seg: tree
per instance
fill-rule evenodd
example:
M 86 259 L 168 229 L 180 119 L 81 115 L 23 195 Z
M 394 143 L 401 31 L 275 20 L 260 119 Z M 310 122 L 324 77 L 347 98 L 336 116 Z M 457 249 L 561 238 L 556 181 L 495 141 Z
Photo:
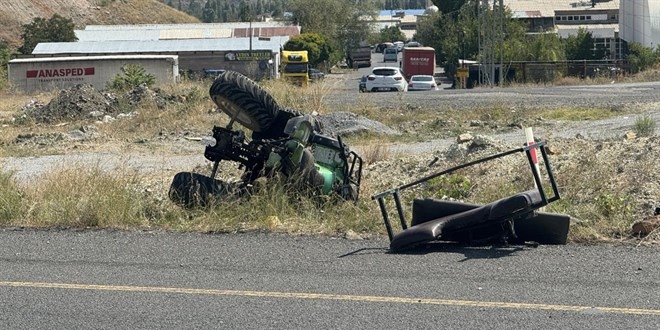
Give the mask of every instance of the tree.
M 8 43 L 2 40 L 0 40 L 0 67 L 4 68 L 7 64 L 10 59 L 12 51 Z
M 432 0 L 433 4 L 437 7 L 438 7 L 440 13 L 446 14 L 450 14 L 456 12 L 458 12 L 468 0 Z
M 4 41 L 0 40 L 0 89 L 4 89 L 8 86 L 7 73 L 6 68 L 7 70 L 7 63 L 9 62 L 12 52 L 11 48 L 10 48 L 9 44 Z
M 528 46 L 523 48 L 527 50 L 524 58 L 513 58 L 510 60 L 531 61 L 546 61 L 553 62 L 565 60 L 565 52 L 560 37 L 555 33 L 537 33 L 539 34 L 528 35 L 527 38 L 528 42 L 525 44 Z
M 418 22 L 418 27 L 415 39 L 425 45 L 436 49 L 438 61 L 446 65 L 457 62 L 458 57 L 472 60 L 480 60 L 479 39 L 483 45 L 487 31 L 493 40 L 499 40 L 499 32 L 480 25 L 480 20 L 477 6 L 480 1 L 474 0 L 433 1 L 441 10 L 437 13 L 432 13 L 424 19 Z M 526 26 L 521 21 L 514 19 L 512 13 L 506 8 L 503 12 L 503 41 L 502 50 L 505 61 L 513 61 L 532 60 L 536 58 L 563 58 L 561 45 L 551 36 L 530 36 L 526 34 Z M 482 12 L 481 23 L 494 23 L 497 13 L 490 10 Z M 500 44 L 496 41 L 491 47 L 494 54 L 500 54 Z M 530 47 L 537 44 L 542 46 L 537 47 Z
M 586 60 L 603 59 L 605 56 L 605 49 L 594 49 L 594 39 L 589 31 L 581 27 L 578 31 L 577 35 L 572 35 L 566 38 L 564 43 L 565 45 L 566 58 L 569 60 Z
M 150 88 L 156 81 L 155 76 L 147 72 L 145 68 L 139 65 L 133 64 L 126 64 L 121 69 L 121 73 L 115 76 L 108 84 L 108 88 L 115 90 L 128 90 L 133 89 L 143 84 Z
M 202 21 L 206 23 L 211 23 L 216 21 L 218 17 L 217 18 L 217 13 L 211 1 L 208 1 L 205 6 L 203 10 L 202 17 Z
M 252 21 L 253 17 L 252 15 L 251 6 L 245 2 L 242 2 L 240 6 L 240 12 L 239 17 L 241 22 L 248 22 Z
M 35 17 L 31 23 L 23 25 L 23 32 L 22 36 L 23 44 L 18 50 L 21 54 L 28 54 L 32 52 L 38 43 L 43 42 L 72 42 L 78 40 L 74 32 L 75 25 L 72 20 L 63 17 L 55 13 L 51 18 L 47 20 L 40 17 L 36 18 Z
M 378 38 L 378 42 L 384 42 L 405 41 L 406 37 L 403 33 L 398 26 L 391 25 L 382 29 L 381 28 Z
M 631 72 L 636 73 L 648 69 L 656 65 L 660 62 L 660 48 L 659 46 L 654 53 L 653 48 L 645 47 L 639 43 L 634 42 L 629 44 L 628 48 L 628 52 L 625 58 L 627 58 L 631 67 Z
M 304 33 L 293 37 L 284 45 L 283 49 L 293 51 L 304 50 L 308 51 L 309 62 L 311 66 L 316 67 L 320 64 L 329 60 L 332 52 L 332 47 L 324 37 L 317 33 Z
M 295 24 L 299 24 L 303 33 L 317 33 L 330 42 L 334 51 L 331 57 L 331 61 L 339 61 L 345 54 L 345 50 L 356 47 L 362 42 L 366 41 L 373 31 L 369 21 L 375 20 L 377 7 L 374 0 L 315 0 L 312 5 L 309 0 L 289 0 L 288 9 L 292 14 L 291 21 Z

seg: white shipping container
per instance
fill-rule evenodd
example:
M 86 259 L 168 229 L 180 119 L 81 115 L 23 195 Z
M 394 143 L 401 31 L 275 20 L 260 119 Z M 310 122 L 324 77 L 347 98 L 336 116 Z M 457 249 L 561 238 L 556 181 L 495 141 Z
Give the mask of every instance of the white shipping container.
M 8 64 L 9 83 L 14 87 L 29 93 L 57 89 L 69 88 L 81 84 L 90 84 L 99 89 L 104 89 L 110 80 L 122 73 L 121 68 L 128 64 L 135 64 L 145 69 L 146 73 L 154 76 L 157 84 L 169 84 L 178 82 L 179 77 L 178 60 L 178 55 L 113 55 L 109 56 L 46 57 L 40 58 L 24 58 L 11 60 Z

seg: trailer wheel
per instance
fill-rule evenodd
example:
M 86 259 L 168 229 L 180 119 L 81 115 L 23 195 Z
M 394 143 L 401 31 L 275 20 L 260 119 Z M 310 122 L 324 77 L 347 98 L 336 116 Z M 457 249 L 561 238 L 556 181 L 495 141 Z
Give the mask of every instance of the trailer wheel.
M 168 195 L 171 200 L 178 205 L 188 208 L 208 206 L 212 198 L 228 193 L 228 187 L 226 183 L 219 180 L 215 180 L 207 176 L 201 174 L 188 172 L 180 172 L 175 175 L 170 186 Z
M 255 82 L 247 77 L 235 71 L 225 71 L 216 78 L 209 90 L 210 96 L 214 102 L 221 110 L 243 126 L 255 132 L 264 132 L 268 130 L 277 116 L 279 108 L 276 102 L 269 93 Z

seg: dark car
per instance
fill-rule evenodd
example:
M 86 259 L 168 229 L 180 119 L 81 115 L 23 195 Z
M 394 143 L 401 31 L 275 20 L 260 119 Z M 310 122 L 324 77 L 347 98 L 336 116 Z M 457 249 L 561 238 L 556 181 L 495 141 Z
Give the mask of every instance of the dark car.
M 376 46 L 375 51 L 377 53 L 383 53 L 384 49 L 388 48 L 393 46 L 393 44 L 389 42 L 384 42 L 386 43 L 381 43 Z
M 310 68 L 308 72 L 309 78 L 311 80 L 315 81 L 324 79 L 324 73 L 318 69 Z
M 366 92 L 366 85 L 367 77 L 368 76 L 364 75 L 360 78 L 359 83 L 359 92 Z

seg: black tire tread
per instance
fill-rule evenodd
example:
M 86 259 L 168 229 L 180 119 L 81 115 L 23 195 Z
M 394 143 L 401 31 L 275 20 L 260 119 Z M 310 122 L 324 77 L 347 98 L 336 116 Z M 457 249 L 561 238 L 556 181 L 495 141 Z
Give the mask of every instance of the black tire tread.
M 203 207 L 208 205 L 212 196 L 218 194 L 223 190 L 222 188 L 223 184 L 219 181 L 203 175 L 201 174 L 189 172 L 180 172 L 175 175 L 170 186 L 168 195 L 171 200 L 178 205 L 188 208 L 197 207 Z
M 229 102 L 241 109 L 243 115 L 250 118 L 249 123 L 236 117 L 236 121 L 247 128 L 255 132 L 264 132 L 268 130 L 277 116 L 279 107 L 273 97 L 264 89 L 254 81 L 236 71 L 226 71 L 217 77 L 209 89 L 209 93 L 212 99 L 221 110 L 231 117 L 236 114 L 222 105 L 222 102 Z

